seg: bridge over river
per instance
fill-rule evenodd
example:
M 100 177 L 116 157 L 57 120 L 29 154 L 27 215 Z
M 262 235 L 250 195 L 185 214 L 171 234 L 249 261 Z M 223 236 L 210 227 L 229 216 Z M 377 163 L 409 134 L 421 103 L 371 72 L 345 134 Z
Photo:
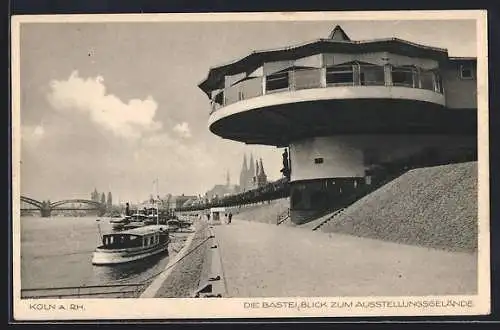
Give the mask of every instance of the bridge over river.
M 31 198 L 25 196 L 21 196 L 21 211 L 40 211 L 42 217 L 50 217 L 53 210 L 54 211 L 87 211 L 94 210 L 98 212 L 99 216 L 105 215 L 106 210 L 106 204 L 90 200 L 82 199 L 72 199 L 62 200 L 54 202 L 46 201 L 41 201 Z

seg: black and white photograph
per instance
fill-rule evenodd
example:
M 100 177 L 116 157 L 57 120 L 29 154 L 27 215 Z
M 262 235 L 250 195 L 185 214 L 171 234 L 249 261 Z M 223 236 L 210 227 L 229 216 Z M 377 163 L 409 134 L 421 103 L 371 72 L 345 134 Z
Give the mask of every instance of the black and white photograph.
M 121 319 L 439 315 L 484 315 L 490 312 L 489 245 L 487 40 L 485 11 L 361 12 L 93 15 L 14 16 L 12 26 L 12 116 L 14 316 L 20 320 Z

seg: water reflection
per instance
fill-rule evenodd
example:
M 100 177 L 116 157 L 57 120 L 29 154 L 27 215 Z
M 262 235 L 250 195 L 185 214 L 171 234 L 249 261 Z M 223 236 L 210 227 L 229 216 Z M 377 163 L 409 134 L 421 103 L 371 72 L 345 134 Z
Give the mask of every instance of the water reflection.
M 21 284 L 23 288 L 48 288 L 68 286 L 81 286 L 138 283 L 142 283 L 163 270 L 170 260 L 167 250 L 155 256 L 125 264 L 110 266 L 94 266 L 91 262 L 93 252 L 97 246 L 101 244 L 101 235 L 112 231 L 111 224 L 103 218 L 100 222 L 91 217 L 85 218 L 57 217 L 50 218 L 30 217 L 23 217 L 21 223 Z M 172 243 L 176 247 L 177 238 L 172 236 Z M 175 253 L 174 249 L 169 248 L 170 253 Z
M 166 250 L 165 252 L 143 259 L 122 264 L 110 265 L 93 265 L 93 271 L 96 278 L 98 278 L 100 283 L 104 282 L 105 284 L 130 283 L 135 283 L 134 280 L 140 277 L 141 282 L 146 280 L 155 274 L 154 271 L 159 262 L 168 259 L 168 253 Z M 160 270 L 156 269 L 157 273 Z

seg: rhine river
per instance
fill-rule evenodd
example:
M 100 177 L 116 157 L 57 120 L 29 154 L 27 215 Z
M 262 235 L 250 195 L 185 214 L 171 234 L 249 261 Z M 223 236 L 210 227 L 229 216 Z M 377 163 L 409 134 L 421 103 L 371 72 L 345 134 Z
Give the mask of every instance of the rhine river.
M 110 266 L 93 266 L 91 260 L 93 251 L 100 243 L 99 224 L 102 233 L 111 232 L 111 226 L 108 218 L 101 218 L 101 221 L 97 222 L 98 217 L 61 217 L 44 218 L 33 216 L 22 216 L 21 221 L 21 283 L 22 289 L 42 288 L 50 288 L 68 286 L 101 285 L 114 284 L 139 283 L 162 271 L 168 263 L 168 255 L 164 254 L 148 259 L 127 264 Z

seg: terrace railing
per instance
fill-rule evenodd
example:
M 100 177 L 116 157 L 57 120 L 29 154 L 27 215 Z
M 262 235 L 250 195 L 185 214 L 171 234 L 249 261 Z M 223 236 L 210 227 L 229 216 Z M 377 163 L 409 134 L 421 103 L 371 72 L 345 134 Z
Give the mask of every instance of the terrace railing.
M 412 66 L 399 67 L 364 64 L 357 64 L 343 65 L 319 68 L 294 68 L 263 76 L 248 78 L 222 90 L 212 101 L 212 113 L 220 108 L 240 101 L 250 99 L 267 94 L 317 88 L 325 88 L 347 86 L 395 86 L 430 90 L 443 95 L 441 78 L 438 70 L 426 70 Z

